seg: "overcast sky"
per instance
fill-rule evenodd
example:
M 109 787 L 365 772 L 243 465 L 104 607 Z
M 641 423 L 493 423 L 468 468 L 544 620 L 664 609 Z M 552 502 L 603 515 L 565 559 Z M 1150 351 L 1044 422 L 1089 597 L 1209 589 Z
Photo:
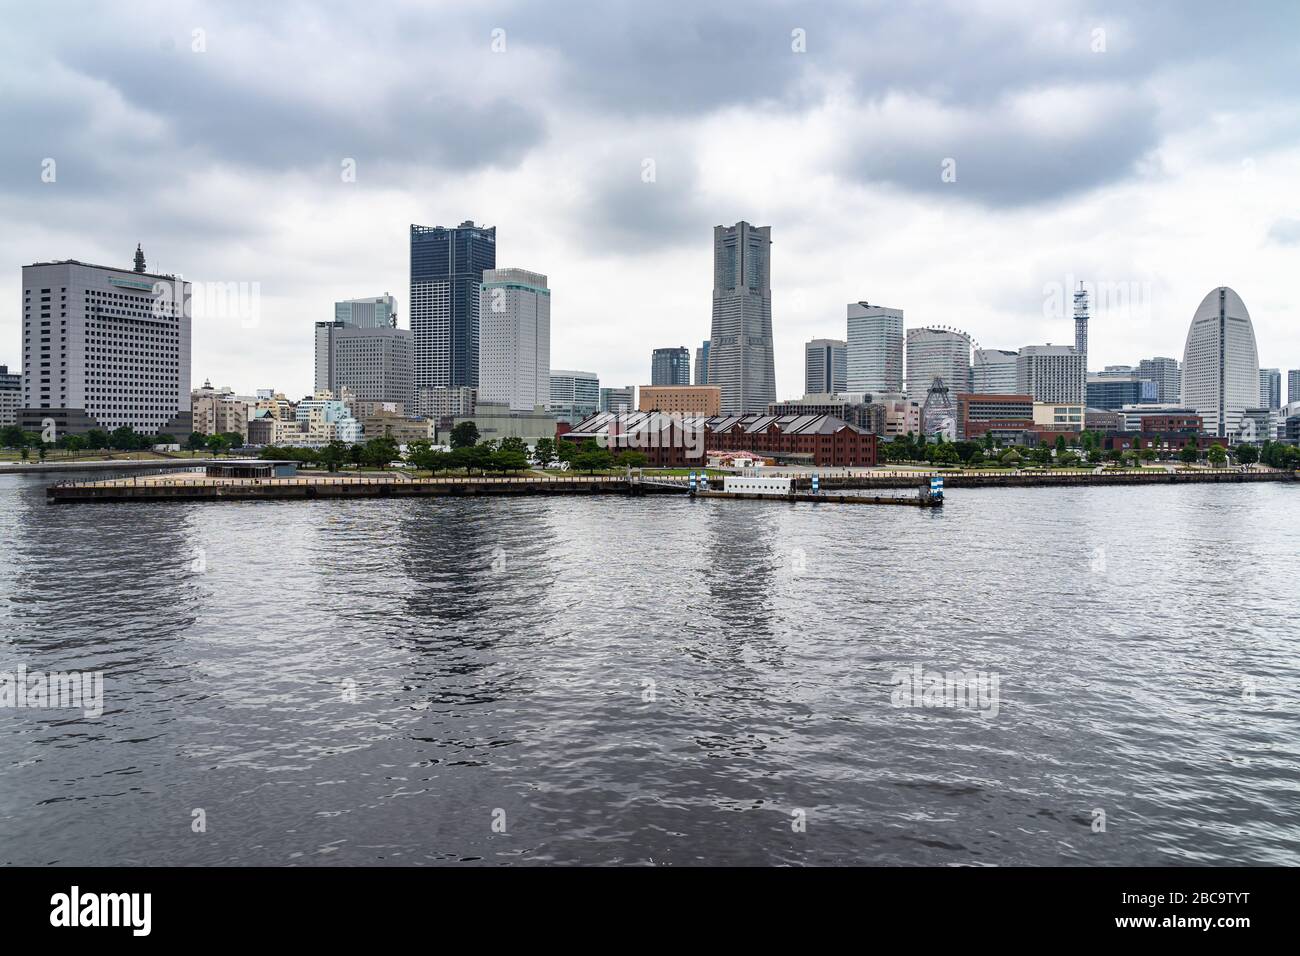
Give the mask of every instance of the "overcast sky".
M 195 307 L 193 381 L 301 395 L 312 388 L 312 322 L 332 317 L 333 300 L 392 292 L 407 325 L 409 224 L 454 225 L 466 219 L 497 226 L 498 264 L 546 273 L 552 290 L 552 367 L 598 371 L 603 385 L 647 384 L 652 347 L 698 346 L 710 331 L 712 226 L 743 220 L 772 227 L 773 316 L 778 396 L 802 394 L 804 341 L 845 335 L 845 303 L 861 299 L 905 310 L 906 324 L 959 326 L 985 348 L 1072 342 L 1067 285 L 1079 278 L 1098 285 L 1089 367 L 1182 353 L 1188 321 L 1202 297 L 1217 284 L 1235 287 L 1252 313 L 1262 366 L 1300 366 L 1300 3 L 940 2 L 915 4 L 731 2 L 453 3 L 50 3 L 11 5 L 0 45 L 0 363 L 20 367 L 20 265 L 67 257 L 127 268 L 140 241 L 151 268 L 211 283 L 258 283 L 259 311 Z

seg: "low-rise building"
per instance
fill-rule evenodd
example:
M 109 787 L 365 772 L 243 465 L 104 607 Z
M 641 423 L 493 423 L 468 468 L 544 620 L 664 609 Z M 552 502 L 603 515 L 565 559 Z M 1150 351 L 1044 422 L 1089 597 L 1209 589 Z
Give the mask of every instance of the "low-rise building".
M 1033 410 L 1033 421 L 1035 429 L 1042 431 L 1070 432 L 1077 433 L 1084 429 L 1084 404 L 1074 403 L 1044 402 L 1034 401 Z
M 380 412 L 371 415 L 364 419 L 364 434 L 367 440 L 375 438 L 388 437 L 402 445 L 415 441 L 432 441 L 436 433 L 435 424 L 432 420 L 416 416 L 408 416 L 386 412 Z
M 536 406 L 532 412 L 513 411 L 507 404 L 480 402 L 472 415 L 455 416 L 446 432 L 465 421 L 473 422 L 478 432 L 480 441 L 491 440 L 499 441 L 511 437 L 519 438 L 533 446 L 540 437 L 554 439 L 557 434 L 557 417 L 543 406 Z M 438 428 L 439 436 L 444 431 L 440 423 Z
M 721 414 L 721 390 L 720 386 L 698 385 L 681 385 L 679 386 L 641 386 L 639 390 L 640 396 L 639 410 L 644 412 L 661 411 L 669 414 L 715 416 Z
M 968 393 L 964 392 L 957 395 L 958 440 L 981 441 L 987 432 L 993 432 L 994 441 L 1000 444 L 1020 441 L 1020 434 L 1035 427 L 1033 395 L 1027 394 Z

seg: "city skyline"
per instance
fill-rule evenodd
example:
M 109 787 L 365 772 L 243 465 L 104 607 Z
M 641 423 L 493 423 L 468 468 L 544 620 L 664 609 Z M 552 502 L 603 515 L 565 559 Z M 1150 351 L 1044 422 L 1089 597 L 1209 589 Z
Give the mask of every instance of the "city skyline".
M 154 267 L 200 281 L 261 283 L 261 311 L 255 328 L 195 313 L 193 374 L 246 391 L 269 385 L 305 395 L 313 372 L 300 351 L 302 327 L 331 318 L 332 303 L 389 288 L 410 321 L 406 225 L 468 220 L 499 227 L 499 258 L 547 274 L 565 306 L 555 314 L 554 358 L 612 381 L 641 381 L 645 354 L 663 341 L 702 342 L 709 330 L 709 229 L 739 220 L 772 225 L 777 244 L 772 286 L 777 398 L 798 393 L 806 340 L 841 336 L 844 303 L 867 299 L 903 308 L 914 325 L 957 324 L 989 349 L 1072 341 L 1070 294 L 1079 278 L 1127 292 L 1129 305 L 1092 298 L 1089 368 L 1179 353 L 1185 325 L 1207 287 L 1230 285 L 1250 303 L 1264 365 L 1300 368 L 1300 307 L 1285 280 L 1300 237 L 1300 210 L 1285 200 L 1297 153 L 1295 98 L 1286 92 L 1296 53 L 1280 45 L 1288 8 L 1243 13 L 1221 32 L 1191 26 L 1198 17 L 1164 10 L 1125 11 L 1084 3 L 1054 14 L 953 8 L 946 46 L 906 43 L 919 23 L 906 12 L 851 21 L 763 5 L 745 13 L 723 11 L 688 42 L 681 28 L 697 18 L 685 8 L 642 12 L 637 34 L 659 55 L 687 43 L 681 75 L 650 81 L 643 55 L 615 30 L 578 49 L 555 41 L 575 24 L 567 10 L 545 19 L 522 9 L 403 15 L 440 35 L 455 65 L 447 97 L 476 96 L 473 116 L 423 101 L 410 123 L 410 68 L 363 75 L 349 67 L 350 13 L 341 12 L 306 51 L 281 51 L 276 37 L 293 30 L 289 11 L 230 12 L 201 6 L 181 20 L 147 5 L 121 12 L 110 37 L 136 35 L 129 52 L 75 22 L 45 30 L 52 13 L 24 8 L 30 41 L 8 44 L 3 74 L 17 90 L 40 89 L 44 108 L 15 115 L 12 97 L 0 104 L 5 120 L 26 135 L 6 144 L 0 206 L 9 221 L 41 223 L 38 231 L 1 236 L 0 361 L 18 367 L 20 265 L 66 258 L 124 266 L 140 241 Z M 698 68 L 720 56 L 764 65 L 758 88 L 700 83 Z M 847 53 L 860 46 L 910 49 L 887 89 Z M 882 147 L 856 167 L 843 166 L 842 131 L 870 122 Z M 367 14 L 366 20 L 401 64 L 409 22 Z M 240 127 L 203 126 L 203 103 L 236 102 Z M 91 141 L 72 117 L 121 117 Z M 1006 169 L 990 164 L 989 139 L 1002 143 Z M 806 30 L 806 53 L 790 49 L 794 28 Z M 850 229 L 858 221 L 889 221 L 886 231 Z M 491 30 L 506 30 L 505 52 L 493 53 Z M 42 159 L 57 162 L 56 180 L 42 181 Z M 946 158 L 955 159 L 955 182 L 940 179 Z M 1092 51 L 1096 28 L 1105 29 L 1105 51 Z M 979 83 L 966 83 L 965 61 L 979 68 Z M 622 302 L 618 323 L 608 321 L 608 302 Z M 973 116 L 985 116 L 999 136 L 983 133 Z M 629 277 L 645 294 L 622 298 Z M 207 48 L 191 51 L 200 23 Z M 355 95 L 332 97 L 343 82 Z

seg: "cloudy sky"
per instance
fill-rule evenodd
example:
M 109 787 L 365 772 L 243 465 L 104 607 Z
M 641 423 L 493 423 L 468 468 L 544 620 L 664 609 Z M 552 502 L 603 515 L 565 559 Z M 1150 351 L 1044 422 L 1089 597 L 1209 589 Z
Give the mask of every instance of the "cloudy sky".
M 975 1 L 915 3 L 637 2 L 65 3 L 52 0 L 10 8 L 0 49 L 0 337 L 0 362 L 20 366 L 20 265 L 67 257 L 126 267 L 140 241 L 152 268 L 207 283 L 257 283 L 259 309 L 196 307 L 192 377 L 244 391 L 274 386 L 292 395 L 311 389 L 311 323 L 331 317 L 333 300 L 392 292 L 406 321 L 409 224 L 452 225 L 468 219 L 498 227 L 498 264 L 547 273 L 552 290 L 552 367 L 596 370 L 607 385 L 647 383 L 652 347 L 698 344 L 709 334 L 712 226 L 742 219 L 771 227 L 778 395 L 802 394 L 802 342 L 845 335 L 845 304 L 858 299 L 904 309 L 908 326 L 959 326 L 986 348 L 1072 340 L 1067 288 L 1078 279 L 1094 284 L 1099 300 L 1091 330 L 1091 368 L 1182 352 L 1188 320 L 1213 286 L 1232 285 L 1251 309 L 1263 366 L 1300 366 L 1300 3 Z

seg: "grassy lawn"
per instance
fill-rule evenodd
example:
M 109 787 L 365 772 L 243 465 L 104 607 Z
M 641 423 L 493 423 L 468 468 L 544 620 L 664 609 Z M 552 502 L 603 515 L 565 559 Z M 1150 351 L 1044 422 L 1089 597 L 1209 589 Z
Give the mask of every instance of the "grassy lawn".
M 173 456 L 169 456 L 150 451 L 101 451 L 66 454 L 59 450 L 47 451 L 45 464 L 64 462 L 115 460 L 173 460 Z M 21 452 L 16 450 L 0 450 L 0 462 L 23 462 Z M 40 463 L 39 450 L 30 449 L 26 461 L 33 463 Z

